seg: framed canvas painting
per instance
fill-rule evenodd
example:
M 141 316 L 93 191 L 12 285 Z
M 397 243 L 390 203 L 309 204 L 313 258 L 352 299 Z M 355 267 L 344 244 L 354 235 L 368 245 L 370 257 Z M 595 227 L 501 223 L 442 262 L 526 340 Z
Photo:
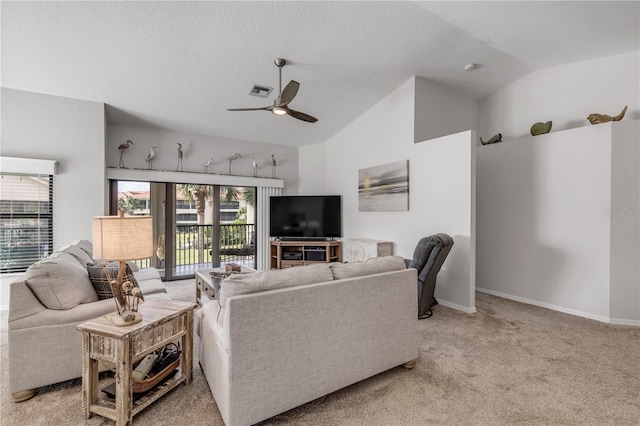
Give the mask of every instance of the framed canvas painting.
M 361 169 L 359 171 L 359 211 L 404 211 L 409 210 L 409 159 L 382 165 Z

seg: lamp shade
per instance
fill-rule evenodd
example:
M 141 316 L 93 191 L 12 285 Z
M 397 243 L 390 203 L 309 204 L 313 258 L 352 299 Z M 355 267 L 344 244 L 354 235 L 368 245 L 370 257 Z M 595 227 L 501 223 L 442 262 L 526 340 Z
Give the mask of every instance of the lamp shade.
M 153 255 L 153 220 L 151 216 L 133 216 L 129 217 L 107 216 L 99 216 L 92 219 L 92 231 L 93 257 L 102 260 L 130 260 L 148 258 Z

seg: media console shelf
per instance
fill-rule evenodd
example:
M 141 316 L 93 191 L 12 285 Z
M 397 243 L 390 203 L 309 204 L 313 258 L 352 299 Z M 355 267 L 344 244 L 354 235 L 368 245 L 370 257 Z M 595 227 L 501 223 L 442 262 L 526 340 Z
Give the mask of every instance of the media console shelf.
M 341 241 L 271 241 L 270 246 L 270 265 L 271 269 L 280 269 L 317 263 L 342 262 Z

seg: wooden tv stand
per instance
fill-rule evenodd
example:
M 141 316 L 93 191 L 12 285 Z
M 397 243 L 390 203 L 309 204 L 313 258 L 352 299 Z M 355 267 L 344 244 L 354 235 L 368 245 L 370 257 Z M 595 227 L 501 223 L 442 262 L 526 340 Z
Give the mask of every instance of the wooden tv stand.
M 342 262 L 341 241 L 271 241 L 270 246 L 270 265 L 271 269 L 280 269 L 292 267 L 308 265 L 316 263 Z

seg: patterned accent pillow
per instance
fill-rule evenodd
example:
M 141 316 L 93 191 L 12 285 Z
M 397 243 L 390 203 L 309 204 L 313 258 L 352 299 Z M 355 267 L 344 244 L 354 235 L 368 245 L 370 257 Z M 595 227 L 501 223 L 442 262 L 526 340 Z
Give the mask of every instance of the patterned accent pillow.
M 98 300 L 113 298 L 114 296 L 109 283 L 110 281 L 109 276 L 113 281 L 117 278 L 119 267 L 119 263 L 115 262 L 108 263 L 110 264 L 100 263 L 91 264 L 87 265 L 87 270 L 89 278 L 98 296 Z M 137 282 L 129 265 L 127 265 L 123 279 L 123 282 L 129 280 L 135 287 L 139 287 Z

